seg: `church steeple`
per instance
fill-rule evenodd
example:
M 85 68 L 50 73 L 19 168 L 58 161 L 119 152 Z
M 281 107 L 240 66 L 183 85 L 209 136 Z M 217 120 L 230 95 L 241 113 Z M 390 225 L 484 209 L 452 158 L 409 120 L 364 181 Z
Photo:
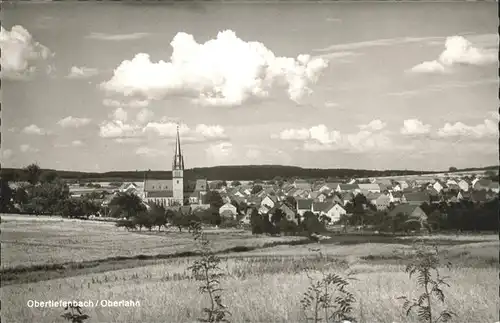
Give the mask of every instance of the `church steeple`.
M 184 161 L 181 148 L 179 130 L 179 125 L 177 125 L 177 132 L 175 150 L 173 165 L 172 170 L 184 170 Z
M 175 153 L 173 162 L 172 173 L 172 181 L 173 197 L 174 201 L 178 203 L 179 205 L 183 205 L 184 201 L 184 186 L 183 181 L 184 161 L 181 149 L 180 140 L 179 129 L 179 125 L 177 125 L 177 134 L 175 148 Z

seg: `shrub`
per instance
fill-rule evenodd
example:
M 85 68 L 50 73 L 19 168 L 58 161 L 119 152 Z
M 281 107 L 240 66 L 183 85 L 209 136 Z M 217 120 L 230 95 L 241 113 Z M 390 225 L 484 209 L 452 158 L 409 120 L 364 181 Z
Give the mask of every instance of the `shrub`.
M 352 273 L 349 273 L 345 278 L 335 273 L 322 274 L 322 280 L 314 280 L 307 274 L 311 282 L 301 301 L 302 308 L 306 314 L 306 319 L 315 323 L 320 322 L 334 322 L 343 321 L 356 322 L 352 315 L 353 304 L 356 300 L 354 296 L 347 288 L 349 285 L 349 280 L 353 280 Z M 308 311 L 313 316 L 307 316 Z M 322 256 L 320 252 L 319 256 Z
M 67 305 L 64 310 L 67 311 L 67 312 L 60 316 L 73 323 L 85 323 L 83 322 L 89 318 L 89 316 L 87 315 L 82 313 L 81 308 L 80 306 L 75 306 L 72 304 Z
M 191 223 L 190 231 L 192 232 L 194 238 L 199 244 L 199 251 L 201 255 L 200 259 L 194 261 L 193 265 L 188 267 L 196 280 L 200 280 L 204 283 L 199 288 L 200 293 L 208 295 L 210 303 L 209 307 L 202 308 L 206 316 L 205 318 L 200 318 L 200 322 L 228 322 L 227 317 L 230 313 L 222 302 L 221 294 L 220 281 L 223 275 L 220 265 L 221 260 L 213 252 L 210 247 L 210 244 L 203 231 L 200 222 Z
M 416 252 L 415 258 L 413 257 L 414 261 L 406 266 L 405 271 L 411 277 L 416 274 L 418 286 L 423 289 L 422 294 L 417 298 L 410 300 L 405 296 L 398 297 L 404 301 L 403 308 L 407 316 L 415 309 L 417 313 L 418 317 L 421 322 L 431 323 L 448 322 L 455 314 L 448 310 L 443 310 L 436 319 L 435 307 L 433 309 L 433 297 L 435 297 L 443 304 L 445 300 L 445 296 L 442 289 L 442 285 L 450 287 L 446 281 L 448 277 L 441 276 L 438 269 L 440 265 L 439 251 L 436 245 L 429 248 L 423 244 L 415 244 Z M 446 267 L 450 267 L 451 263 L 447 262 Z

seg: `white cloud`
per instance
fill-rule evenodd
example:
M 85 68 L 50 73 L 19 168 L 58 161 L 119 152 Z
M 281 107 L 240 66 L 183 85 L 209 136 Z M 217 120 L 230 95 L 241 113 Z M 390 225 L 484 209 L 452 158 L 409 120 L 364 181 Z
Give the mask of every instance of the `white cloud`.
M 403 121 L 403 126 L 400 130 L 401 134 L 406 135 L 419 135 L 428 134 L 430 131 L 431 126 L 427 124 L 423 124 L 422 122 L 417 119 L 409 119 Z
M 126 122 L 128 118 L 128 113 L 122 108 L 117 108 L 113 113 L 112 115 L 114 119 L 122 122 Z
M 286 87 L 290 99 L 297 101 L 311 90 L 307 86 L 316 82 L 320 74 L 327 66 L 327 61 L 319 58 L 313 59 L 308 55 L 300 55 L 296 58 L 278 57 L 260 42 L 246 42 L 238 38 L 234 32 L 229 30 L 218 33 L 217 38 L 202 44 L 197 43 L 192 35 L 181 32 L 176 35 L 170 44 L 174 50 L 168 63 L 162 60 L 156 63 L 150 61 L 149 54 L 139 53 L 131 60 L 124 61 L 115 69 L 113 77 L 100 85 L 104 90 L 129 96 L 138 94 L 150 99 L 157 99 L 174 94 L 187 96 L 204 105 L 240 105 L 251 97 L 266 98 L 273 86 L 281 85 Z
M 457 64 L 468 65 L 482 65 L 496 63 L 498 60 L 498 48 L 494 49 L 486 49 L 474 47 L 471 42 L 462 36 L 453 36 L 447 38 L 445 42 L 445 50 L 442 52 L 437 60 L 429 61 L 424 62 L 410 69 L 414 72 L 445 72 L 447 68 Z
M 28 144 L 22 144 L 20 147 L 20 151 L 24 153 L 27 153 L 32 152 L 32 153 L 40 151 L 39 150 L 39 149 L 32 147 Z
M 205 151 L 209 160 L 214 163 L 218 164 L 219 163 L 227 163 L 231 159 L 233 150 L 233 145 L 229 142 L 220 142 L 222 143 L 213 144 L 206 148 Z
M 143 138 L 133 137 L 128 137 L 124 138 L 115 138 L 114 141 L 118 143 L 125 144 L 134 144 L 139 143 L 143 141 Z
M 415 66 L 411 69 L 412 72 L 423 73 L 440 73 L 445 72 L 445 69 L 443 65 L 437 61 L 433 60 L 435 61 L 427 61 L 422 63 Z
M 150 101 L 146 100 L 132 100 L 128 102 L 124 102 L 116 100 L 110 99 L 104 99 L 103 101 L 103 105 L 110 107 L 122 107 L 139 108 L 143 108 L 148 106 Z
M 455 124 L 447 123 L 437 132 L 438 136 L 446 138 L 451 137 L 465 137 L 474 138 L 478 139 L 486 137 L 498 137 L 498 122 L 487 119 L 483 123 L 475 126 L 470 126 L 465 124 L 461 122 L 456 122 Z
M 116 121 L 106 122 L 100 125 L 100 136 L 104 138 L 136 137 L 140 134 L 139 131 L 140 130 L 137 126 L 129 125 L 131 124 L 126 124 L 118 120 L 114 120 Z
M 27 126 L 24 128 L 22 129 L 23 133 L 33 135 L 44 135 L 48 133 L 34 124 L 33 124 L 29 126 Z
M 153 118 L 154 114 L 152 111 L 146 108 L 143 108 L 137 113 L 136 120 L 141 124 L 147 123 L 148 122 Z
M 94 32 L 87 36 L 85 38 L 98 40 L 117 41 L 130 40 L 134 40 L 146 37 L 150 34 L 146 33 L 140 33 L 118 34 L 98 33 Z
M 91 120 L 88 118 L 81 118 L 69 116 L 60 120 L 58 123 L 61 127 L 66 128 L 78 128 L 89 124 Z
M 348 43 L 340 44 L 336 44 L 326 47 L 327 48 L 316 49 L 313 51 L 323 52 L 336 51 L 355 50 L 372 47 L 386 46 L 390 46 L 408 43 L 415 43 L 427 41 L 435 39 L 440 39 L 444 37 L 434 37 L 402 37 L 398 38 L 378 39 L 366 41 Z
M 281 133 L 277 136 L 279 139 L 286 140 L 305 140 L 309 138 L 310 134 L 309 135 L 309 130 L 304 128 L 300 128 L 302 129 L 286 129 L 280 132 Z
M 155 157 L 166 156 L 167 154 L 166 150 L 163 150 L 146 147 L 140 147 L 134 152 L 138 155 L 140 155 L 150 157 Z
M 283 131 L 277 136 L 272 137 L 284 140 L 292 140 L 303 141 L 303 149 L 309 151 L 322 151 L 343 150 L 355 152 L 365 151 L 382 150 L 390 149 L 393 145 L 386 133 L 373 133 L 372 131 L 362 130 L 356 133 L 342 135 L 339 131 L 329 130 L 325 125 L 321 124 L 307 129 L 288 129 Z M 372 127 L 379 128 L 377 131 L 382 129 L 381 125 L 376 121 Z
M 66 77 L 68 78 L 75 79 L 82 79 L 90 77 L 98 74 L 98 69 L 94 68 L 82 67 L 80 67 L 72 66 L 69 73 Z
M 13 153 L 14 152 L 10 149 L 4 149 L 6 150 L 2 150 L 2 158 L 5 159 L 10 159 L 12 157 Z
M 82 141 L 78 140 L 74 140 L 69 144 L 55 144 L 55 146 L 60 148 L 75 147 L 80 147 L 84 145 L 84 143 Z
M 162 137 L 169 137 L 173 138 L 176 136 L 178 123 L 173 122 L 148 122 L 142 130 L 143 133 L 150 133 L 158 135 Z M 179 130 L 180 136 L 185 137 L 183 136 L 187 135 L 190 131 L 189 127 L 185 124 L 179 124 Z
M 104 138 L 112 138 L 121 143 L 126 143 L 139 142 L 143 139 L 151 139 L 157 137 L 172 139 L 176 138 L 178 123 L 166 120 L 161 120 L 158 122 L 145 122 L 133 124 L 128 124 L 120 120 L 113 121 L 100 124 L 100 136 Z M 179 124 L 179 132 L 181 137 L 181 141 L 185 143 L 195 143 L 211 141 L 219 141 L 228 138 L 223 127 L 219 125 L 212 125 L 198 124 L 193 130 L 185 124 Z
M 30 33 L 22 26 L 16 25 L 9 31 L 0 26 L 0 48 L 2 53 L 0 59 L 1 70 L 0 75 L 2 78 L 21 79 L 32 76 L 38 65 L 53 56 L 53 55 L 49 49 L 43 45 L 35 41 Z
M 359 126 L 361 130 L 376 131 L 381 130 L 386 127 L 387 124 L 378 119 L 374 120 L 373 120 L 369 123 L 365 125 L 361 125 Z
M 219 125 L 210 125 L 200 124 L 196 126 L 195 133 L 200 135 L 205 138 L 210 139 L 216 139 L 227 138 L 224 128 Z

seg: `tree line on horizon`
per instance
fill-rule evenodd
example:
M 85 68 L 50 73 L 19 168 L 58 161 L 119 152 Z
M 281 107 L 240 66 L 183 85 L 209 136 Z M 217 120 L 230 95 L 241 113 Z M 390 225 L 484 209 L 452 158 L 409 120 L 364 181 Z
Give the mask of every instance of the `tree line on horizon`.
M 187 169 L 184 173 L 184 178 L 189 179 L 226 180 L 270 180 L 278 177 L 285 178 L 303 178 L 307 179 L 322 178 L 328 178 L 347 179 L 355 177 L 375 177 L 394 176 L 415 175 L 435 173 L 439 173 L 438 171 L 428 172 L 409 170 L 374 170 L 352 169 L 320 169 L 304 168 L 292 166 L 272 165 L 244 165 L 240 166 L 221 166 Z M 171 171 L 116 171 L 99 173 L 93 172 L 66 171 L 50 169 L 41 169 L 42 172 L 54 172 L 60 179 L 80 181 L 114 181 L 118 180 L 125 181 L 141 181 L 146 177 L 158 179 L 171 179 L 172 175 Z M 1 177 L 8 181 L 25 181 L 28 175 L 25 168 L 1 168 L 0 173 Z M 494 169 L 498 170 L 498 166 L 490 166 L 482 168 L 457 169 L 456 167 L 450 167 L 448 171 L 455 172 L 460 171 L 483 170 Z

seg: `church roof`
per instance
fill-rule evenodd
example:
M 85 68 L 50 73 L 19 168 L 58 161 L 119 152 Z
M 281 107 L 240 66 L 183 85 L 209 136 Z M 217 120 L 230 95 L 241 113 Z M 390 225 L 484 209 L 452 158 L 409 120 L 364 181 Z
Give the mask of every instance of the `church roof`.
M 151 191 L 147 193 L 147 198 L 168 198 L 173 197 L 173 191 Z

